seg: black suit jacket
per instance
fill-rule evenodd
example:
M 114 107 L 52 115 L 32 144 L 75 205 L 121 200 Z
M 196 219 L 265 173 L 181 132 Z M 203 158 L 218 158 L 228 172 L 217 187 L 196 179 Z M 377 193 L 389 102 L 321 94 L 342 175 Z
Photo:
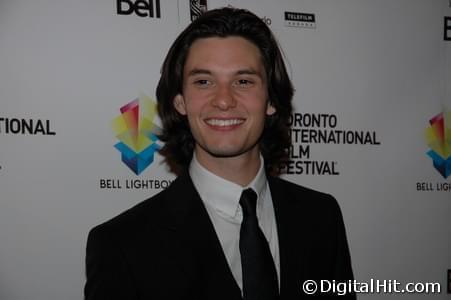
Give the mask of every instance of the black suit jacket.
M 171 300 L 188 299 L 237 300 L 242 299 L 240 290 L 231 272 L 210 218 L 188 174 L 177 178 L 167 189 L 107 222 L 96 227 L 89 233 L 87 245 L 85 299 L 89 300 L 140 299 Z M 341 212 L 335 199 L 329 195 L 314 191 L 277 178 L 268 178 L 274 206 L 278 233 L 280 258 L 280 299 L 302 299 L 309 298 L 302 291 L 302 283 L 306 280 L 349 280 L 353 278 L 349 253 Z M 340 299 L 354 299 L 354 296 L 348 296 Z M 321 298 L 330 298 L 323 294 Z

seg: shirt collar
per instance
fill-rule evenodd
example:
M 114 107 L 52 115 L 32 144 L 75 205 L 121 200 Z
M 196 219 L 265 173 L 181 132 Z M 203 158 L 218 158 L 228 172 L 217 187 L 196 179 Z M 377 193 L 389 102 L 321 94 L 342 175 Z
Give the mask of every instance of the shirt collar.
M 239 201 L 241 194 L 244 189 L 251 188 L 257 193 L 258 197 L 257 201 L 261 201 L 263 195 L 266 189 L 267 181 L 264 166 L 264 161 L 261 155 L 260 158 L 260 167 L 254 179 L 245 187 L 243 187 L 237 184 L 227 180 L 211 172 L 200 164 L 195 155 L 193 155 L 193 158 L 190 164 L 189 171 L 190 175 L 195 187 L 204 203 L 210 206 L 223 216 L 235 218 L 240 210 Z

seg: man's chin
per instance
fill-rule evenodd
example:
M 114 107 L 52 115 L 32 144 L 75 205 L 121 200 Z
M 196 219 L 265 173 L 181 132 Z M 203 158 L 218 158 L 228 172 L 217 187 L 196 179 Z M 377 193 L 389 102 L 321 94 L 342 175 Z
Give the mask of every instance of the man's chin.
M 242 156 L 247 153 L 250 154 L 254 151 L 252 150 L 257 150 L 254 145 L 254 147 L 246 148 L 236 148 L 230 147 L 231 148 L 224 147 L 207 148 L 209 149 L 202 148 L 204 149 L 202 150 L 212 157 L 217 158 L 233 158 L 237 157 Z M 259 151 L 255 151 L 256 154 Z
M 208 154 L 213 157 L 218 158 L 231 158 L 236 157 L 241 155 L 246 152 L 244 151 L 240 151 L 226 150 L 223 149 L 219 150 L 211 150 L 207 151 Z

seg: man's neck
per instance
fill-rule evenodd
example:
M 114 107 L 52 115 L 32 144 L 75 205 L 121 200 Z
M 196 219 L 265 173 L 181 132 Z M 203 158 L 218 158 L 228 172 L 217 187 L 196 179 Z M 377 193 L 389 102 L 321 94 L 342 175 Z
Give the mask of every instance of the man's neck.
M 225 179 L 240 185 L 244 187 L 248 185 L 255 177 L 260 167 L 261 160 L 260 162 L 259 150 L 254 152 L 248 152 L 242 155 L 233 157 L 212 157 L 208 154 L 203 152 L 202 153 L 195 151 L 196 158 L 201 165 L 209 171 Z

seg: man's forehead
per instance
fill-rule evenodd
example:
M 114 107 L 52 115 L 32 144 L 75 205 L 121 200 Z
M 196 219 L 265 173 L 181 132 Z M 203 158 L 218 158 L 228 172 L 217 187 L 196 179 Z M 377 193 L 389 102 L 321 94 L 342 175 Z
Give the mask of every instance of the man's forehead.
M 219 36 L 215 36 L 201 37 L 194 40 L 191 44 L 188 50 L 190 50 L 194 47 L 199 49 L 210 46 L 213 44 L 217 44 L 223 47 L 227 45 L 232 43 L 237 44 L 237 43 L 242 44 L 246 44 L 255 51 L 261 55 L 261 50 L 258 45 L 251 40 L 245 37 L 238 35 L 230 35 L 225 37 Z
M 215 66 L 220 66 L 229 68 L 240 74 L 258 74 L 264 70 L 263 58 L 260 49 L 252 42 L 240 36 L 229 36 L 227 37 L 212 37 L 200 38 L 194 41 L 189 49 L 184 65 L 186 72 L 193 73 L 205 73 Z

